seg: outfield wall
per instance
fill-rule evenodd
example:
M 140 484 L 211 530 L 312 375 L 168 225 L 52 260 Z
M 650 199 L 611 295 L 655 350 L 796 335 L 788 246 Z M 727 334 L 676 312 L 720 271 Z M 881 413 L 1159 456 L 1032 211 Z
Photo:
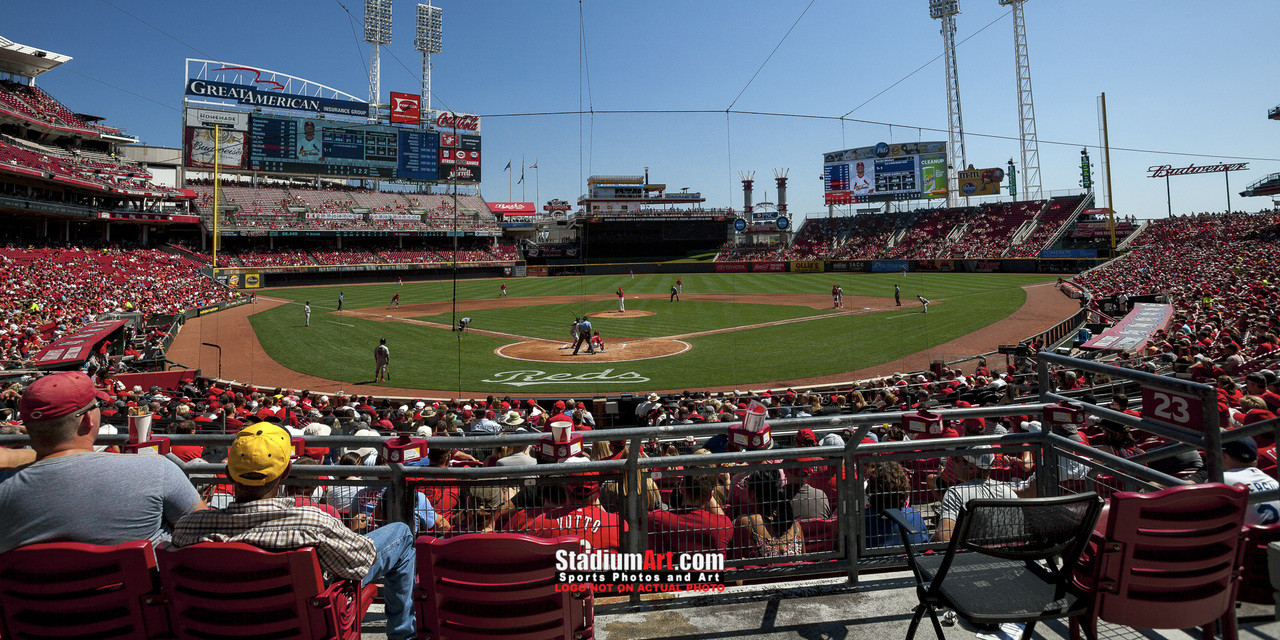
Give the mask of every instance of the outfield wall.
M 450 263 L 409 264 L 314 265 L 279 267 L 228 267 L 205 271 L 218 282 L 236 289 L 251 290 L 256 288 L 335 284 L 352 284 L 393 281 L 399 279 L 406 281 L 428 281 L 451 280 L 455 275 L 454 265 Z M 523 262 L 502 261 L 458 264 L 456 272 L 458 279 L 518 277 L 525 275 Z
M 851 273 L 900 272 L 904 267 L 911 272 L 1010 273 L 1078 273 L 1093 266 L 1102 260 L 1062 259 L 999 259 L 995 260 L 835 260 L 776 261 L 668 262 L 616 263 L 568 263 L 539 266 L 536 275 L 560 276 L 575 275 L 679 274 L 694 273 Z M 531 266 L 530 275 L 536 274 Z

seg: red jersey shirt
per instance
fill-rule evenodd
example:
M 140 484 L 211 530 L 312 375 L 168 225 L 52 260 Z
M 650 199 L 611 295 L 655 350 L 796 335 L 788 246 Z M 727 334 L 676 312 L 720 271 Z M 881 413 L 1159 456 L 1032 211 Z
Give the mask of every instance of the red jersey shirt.
M 691 511 L 679 512 L 657 510 L 648 513 L 648 531 L 649 547 L 659 553 L 674 552 L 727 551 L 733 534 L 733 524 L 727 516 L 709 512 L 705 509 L 700 508 Z
M 619 541 L 623 524 L 616 514 L 610 513 L 597 506 L 582 506 L 567 505 L 558 507 L 523 511 L 512 518 L 507 527 L 510 531 L 547 538 L 553 538 L 564 535 L 576 536 L 588 542 L 593 550 L 600 549 L 618 551 L 620 547 Z

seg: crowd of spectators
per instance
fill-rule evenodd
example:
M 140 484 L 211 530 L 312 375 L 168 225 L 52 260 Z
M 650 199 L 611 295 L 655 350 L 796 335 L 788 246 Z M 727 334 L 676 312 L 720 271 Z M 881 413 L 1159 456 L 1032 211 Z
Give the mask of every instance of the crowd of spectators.
M 1076 196 L 1042 201 L 998 202 L 974 207 L 940 208 L 888 213 L 861 214 L 836 218 L 815 218 L 807 220 L 791 244 L 779 251 L 726 245 L 716 260 L 846 260 L 905 259 L 971 259 L 1011 257 L 1035 257 L 1068 224 L 1081 198 Z M 1024 242 L 1014 244 L 1020 233 L 1030 225 L 1035 227 Z
M 190 259 L 157 249 L 134 248 L 121 245 L 87 246 L 9 246 L 0 250 L 0 366 L 10 368 L 27 362 L 49 342 L 90 322 L 102 313 L 134 311 L 146 315 L 168 315 L 232 299 L 234 294 L 199 273 Z

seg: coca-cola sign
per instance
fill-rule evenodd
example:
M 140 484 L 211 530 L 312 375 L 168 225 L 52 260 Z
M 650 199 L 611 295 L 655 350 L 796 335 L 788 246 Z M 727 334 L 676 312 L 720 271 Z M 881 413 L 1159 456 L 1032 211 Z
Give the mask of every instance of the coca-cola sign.
M 439 130 L 451 130 L 456 129 L 460 131 L 466 131 L 479 133 L 480 129 L 480 117 L 477 115 L 467 114 L 463 114 L 447 111 L 432 111 L 432 118 L 435 128 Z

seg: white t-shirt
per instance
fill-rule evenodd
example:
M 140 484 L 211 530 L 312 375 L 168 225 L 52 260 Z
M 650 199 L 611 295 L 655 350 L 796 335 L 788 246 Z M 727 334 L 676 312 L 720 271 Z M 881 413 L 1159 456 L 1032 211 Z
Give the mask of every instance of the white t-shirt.
M 1244 484 L 1250 491 L 1266 491 L 1280 488 L 1280 483 L 1254 466 L 1224 471 L 1223 478 L 1226 485 Z M 1256 524 L 1266 525 L 1280 522 L 1280 500 L 1273 500 L 1265 502 L 1250 504 L 1245 517 L 1245 525 Z

